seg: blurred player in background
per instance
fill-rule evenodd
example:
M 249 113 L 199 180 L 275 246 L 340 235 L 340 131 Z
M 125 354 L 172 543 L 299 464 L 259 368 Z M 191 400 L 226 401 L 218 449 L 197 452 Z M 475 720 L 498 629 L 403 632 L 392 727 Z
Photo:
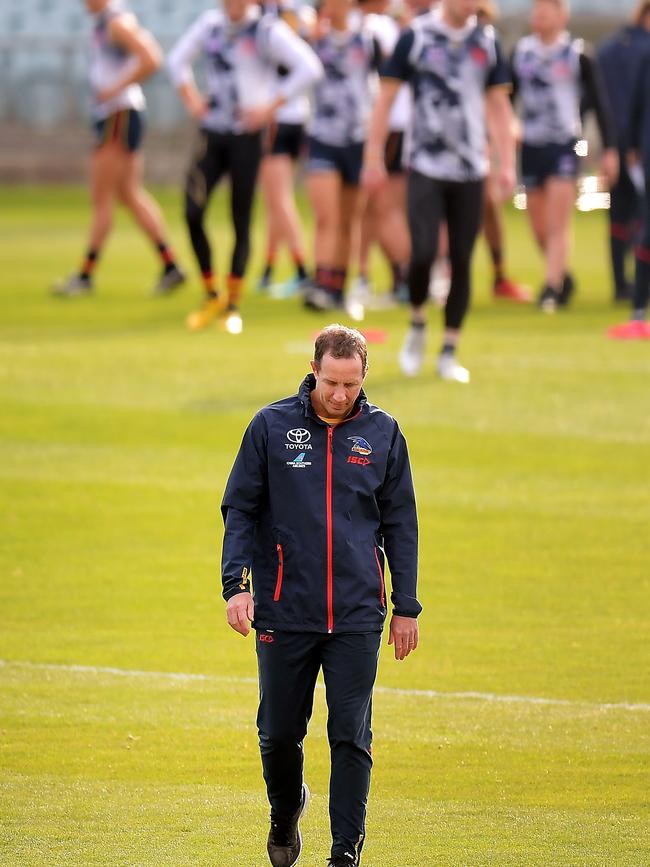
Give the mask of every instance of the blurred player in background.
M 634 249 L 643 212 L 643 181 L 638 175 L 639 167 L 630 173 L 627 162 L 629 126 L 632 98 L 643 61 L 650 50 L 650 0 L 644 0 L 637 7 L 632 18 L 632 23 L 622 28 L 603 42 L 598 50 L 597 59 L 607 91 L 618 148 L 620 169 L 618 179 L 611 189 L 611 203 L 609 213 L 611 259 L 615 301 L 630 301 L 632 294 L 632 288 L 626 276 L 626 259 Z
M 495 298 L 527 303 L 532 300 L 530 290 L 507 277 L 505 266 L 505 236 L 502 213 L 502 208 L 504 203 L 498 181 L 498 155 L 492 152 L 493 149 L 489 146 L 490 170 L 485 185 L 483 225 L 483 233 L 487 243 L 493 267 L 493 280 L 492 289 Z M 491 0 L 479 0 L 477 15 L 479 23 L 484 26 L 494 25 L 498 15 L 497 5 Z
M 318 311 L 342 307 L 353 237 L 358 232 L 362 204 L 360 178 L 363 151 L 372 96 L 372 78 L 381 63 L 381 52 L 376 40 L 350 18 L 351 0 L 324 0 L 319 9 L 318 30 L 313 46 L 323 65 L 325 74 L 314 90 L 314 111 L 309 127 L 309 146 L 307 164 L 307 190 L 315 217 L 315 257 L 316 269 L 312 286 L 305 291 L 305 305 Z
M 629 322 L 614 327 L 609 330 L 609 335 L 616 339 L 650 339 L 650 324 L 647 319 L 650 296 L 650 51 L 642 61 L 634 89 L 630 107 L 629 129 L 627 141 L 630 151 L 627 156 L 633 171 L 638 172 L 645 182 L 645 192 L 642 223 L 639 240 L 636 249 L 636 267 L 635 282 L 632 298 L 632 316 Z M 646 3 L 640 8 L 644 11 L 641 20 L 647 23 L 650 12 L 650 3 Z
M 514 93 L 519 98 L 523 115 L 522 174 L 527 193 L 527 210 L 535 238 L 544 256 L 546 268 L 545 283 L 539 298 L 540 308 L 547 313 L 554 313 L 558 307 L 567 305 L 574 290 L 574 280 L 568 269 L 572 215 L 575 203 L 578 162 L 576 143 L 582 134 L 581 101 L 595 111 L 604 150 L 601 162 L 602 173 L 611 185 L 617 178 L 618 158 L 603 85 L 595 63 L 586 52 L 582 40 L 574 40 L 566 30 L 569 14 L 567 0 L 534 0 L 530 20 L 532 34 L 517 42 L 512 61 Z
M 272 286 L 273 294 L 278 297 L 292 295 L 304 286 L 307 275 L 305 268 L 305 246 L 300 217 L 295 201 L 294 184 L 295 169 L 305 143 L 304 130 L 310 114 L 309 94 L 302 93 L 277 109 L 275 120 L 269 127 L 265 136 L 264 153 L 260 170 L 260 185 L 264 201 L 267 225 L 267 238 L 265 267 L 257 288 L 261 291 L 267 291 L 271 286 L 273 270 L 280 245 L 286 243 L 295 267 L 295 274 L 288 282 Z M 300 37 L 309 39 L 315 23 L 315 13 L 311 6 L 304 5 L 298 6 L 291 0 L 284 0 L 275 11 Z M 289 72 L 282 64 L 277 70 L 277 87 L 281 87 L 282 81 Z
M 436 257 L 441 221 L 447 220 L 451 266 L 451 286 L 445 305 L 445 327 L 443 343 L 437 362 L 437 371 L 441 379 L 469 383 L 469 371 L 457 362 L 456 352 L 471 293 L 471 259 L 482 220 L 483 190 L 488 167 L 486 124 L 499 159 L 499 182 L 502 198 L 511 194 L 514 187 L 514 145 L 509 73 L 493 28 L 480 26 L 476 18 L 477 0 L 443 0 L 435 10 L 416 18 L 400 37 L 390 60 L 383 66 L 381 90 L 373 116 L 364 161 L 364 181 L 371 189 L 384 181 L 385 171 L 383 155 L 390 108 L 403 81 L 410 82 L 414 96 L 413 120 L 410 135 L 408 190 L 408 213 L 412 247 L 408 278 L 412 311 L 409 331 L 400 355 L 400 366 L 406 375 L 417 375 L 424 361 L 426 340 L 426 303 L 428 295 L 430 270 Z
M 93 213 L 87 252 L 79 271 L 53 289 L 54 294 L 69 296 L 89 294 L 93 288 L 93 273 L 102 249 L 111 231 L 116 199 L 126 206 L 142 229 L 155 245 L 163 264 L 163 271 L 153 290 L 159 294 L 169 293 L 184 282 L 185 276 L 178 266 L 168 244 L 168 235 L 159 206 L 142 186 L 143 160 L 140 151 L 144 129 L 145 98 L 140 84 L 160 67 L 162 57 L 160 47 L 149 32 L 140 27 L 136 18 L 119 0 L 85 0 L 86 9 L 95 17 L 92 35 L 89 76 L 93 100 L 92 112 L 96 142 L 91 164 L 91 186 Z
M 371 287 L 368 279 L 369 255 L 373 242 L 377 241 L 388 262 L 392 276 L 391 292 L 385 301 L 408 301 L 408 290 L 406 276 L 410 251 L 410 240 L 406 215 L 406 176 L 403 162 L 404 134 L 411 121 L 411 97 L 408 85 L 403 84 L 391 109 L 389 120 L 389 129 L 385 150 L 387 182 L 368 194 L 362 218 L 359 242 L 359 275 L 351 290 L 357 300 L 364 304 L 369 303 Z M 402 26 L 406 26 L 411 17 L 409 7 L 398 5 L 389 6 L 389 0 L 360 0 L 358 7 L 363 16 L 363 28 L 372 34 L 380 47 L 383 61 L 392 54 Z M 394 14 L 399 14 L 400 21 L 388 13 L 389 7 Z
M 225 325 L 233 334 L 241 331 L 239 301 L 250 250 L 250 221 L 257 174 L 262 154 L 262 130 L 272 121 L 280 107 L 308 90 L 322 73 L 322 66 L 311 49 L 285 23 L 272 14 L 262 15 L 260 8 L 249 0 L 224 0 L 223 11 L 215 8 L 204 12 L 173 47 L 168 60 L 171 77 L 189 114 L 199 122 L 200 128 L 185 186 L 185 216 L 194 252 L 201 272 L 205 294 L 203 306 L 187 318 L 189 330 L 201 330 L 226 311 Z M 213 268 L 211 247 L 204 226 L 205 212 L 214 188 L 227 174 L 231 181 L 231 214 L 235 237 L 226 292 L 220 291 Z M 207 62 L 207 96 L 198 91 L 191 64 L 200 54 Z M 289 71 L 274 91 L 275 71 L 281 64 Z

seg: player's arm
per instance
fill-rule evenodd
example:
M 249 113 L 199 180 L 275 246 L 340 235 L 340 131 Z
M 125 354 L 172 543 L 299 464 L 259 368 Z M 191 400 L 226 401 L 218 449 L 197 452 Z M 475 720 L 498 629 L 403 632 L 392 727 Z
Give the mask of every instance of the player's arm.
M 486 119 L 489 139 L 497 153 L 499 170 L 498 178 L 503 200 L 507 199 L 513 192 L 516 178 L 515 167 L 516 148 L 515 143 L 515 119 L 510 99 L 509 86 L 499 85 L 490 88 L 486 94 Z
M 486 81 L 486 120 L 488 136 L 497 154 L 499 166 L 498 180 L 503 200 L 507 199 L 513 192 L 516 178 L 515 163 L 516 154 L 515 137 L 515 119 L 511 101 L 512 81 L 511 70 L 503 55 L 498 39 L 494 46 L 495 50 L 494 59 Z
M 601 170 L 611 186 L 616 183 L 619 170 L 618 152 L 616 146 L 616 137 L 604 83 L 598 66 L 594 59 L 583 50 L 580 55 L 580 76 L 586 102 L 594 112 L 599 130 L 603 151 L 601 159 Z
M 208 101 L 201 93 L 196 84 L 192 68 L 192 64 L 200 52 L 206 28 L 210 25 L 210 21 L 207 17 L 208 13 L 204 13 L 180 38 L 172 48 L 167 59 L 167 65 L 170 76 L 189 115 L 194 118 L 199 120 L 205 116 L 209 109 Z
M 109 36 L 111 41 L 125 50 L 130 56 L 132 60 L 122 78 L 111 87 L 103 89 L 98 95 L 99 101 L 108 101 L 116 96 L 131 84 L 142 82 L 159 69 L 162 63 L 162 52 L 160 46 L 151 34 L 139 26 L 136 17 L 129 12 L 115 17 L 109 24 Z
M 624 138 L 627 142 L 628 147 L 627 160 L 629 165 L 633 166 L 639 164 L 639 154 L 641 146 L 641 134 L 645 115 L 646 87 L 650 82 L 650 52 L 648 52 L 640 66 L 633 88 Z
M 392 54 L 382 66 L 380 88 L 370 119 L 368 135 L 364 151 L 362 178 L 362 184 L 370 190 L 375 189 L 384 182 L 386 175 L 384 152 L 389 122 L 390 110 L 401 85 L 410 80 L 412 73 L 411 57 L 415 39 L 414 31 L 408 28 L 399 38 Z
M 369 189 L 373 189 L 379 186 L 384 181 L 386 174 L 384 155 L 385 144 L 388 131 L 389 117 L 391 108 L 401 85 L 400 81 L 390 78 L 382 78 L 380 84 L 380 90 L 371 115 L 367 140 L 364 149 L 362 176 L 362 184 Z
M 245 128 L 252 131 L 259 129 L 272 121 L 277 110 L 287 102 L 309 91 L 324 75 L 322 64 L 313 50 L 302 38 L 295 34 L 286 22 L 277 19 L 269 28 L 266 55 L 268 60 L 276 66 L 283 65 L 289 71 L 279 85 L 277 94 L 270 104 L 249 109 L 241 114 Z

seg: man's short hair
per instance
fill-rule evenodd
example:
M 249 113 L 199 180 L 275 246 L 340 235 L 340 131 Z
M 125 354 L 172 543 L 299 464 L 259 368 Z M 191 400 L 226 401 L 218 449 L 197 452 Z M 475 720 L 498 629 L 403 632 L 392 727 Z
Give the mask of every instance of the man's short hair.
M 365 376 L 368 368 L 367 346 L 365 337 L 357 330 L 338 324 L 331 324 L 323 329 L 316 338 L 315 344 L 314 361 L 316 366 L 319 370 L 323 356 L 328 353 L 335 358 L 353 358 L 358 355 L 362 363 L 362 371 Z

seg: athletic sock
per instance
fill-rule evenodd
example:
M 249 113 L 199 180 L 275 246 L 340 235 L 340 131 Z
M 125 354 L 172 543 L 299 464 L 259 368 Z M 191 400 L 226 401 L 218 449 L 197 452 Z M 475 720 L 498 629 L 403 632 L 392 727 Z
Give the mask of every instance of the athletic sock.
M 276 251 L 269 249 L 267 252 L 266 261 L 261 280 L 264 282 L 270 282 L 275 265 L 276 257 Z
M 272 274 L 273 268 L 272 263 L 267 262 L 262 273 L 261 280 L 264 284 L 270 282 Z
M 329 292 L 331 280 L 331 269 L 321 265 L 317 265 L 315 270 L 314 281 L 318 287 L 319 287 Z
M 330 270 L 330 283 L 328 291 L 333 295 L 340 298 L 343 294 L 347 276 L 347 269 L 343 268 L 334 268 Z
M 392 293 L 396 295 L 399 291 L 401 286 L 405 283 L 406 277 L 406 269 L 403 264 L 396 262 L 390 262 L 390 264 L 392 275 Z
M 89 279 L 96 265 L 99 253 L 97 249 L 90 248 L 87 253 L 79 273 L 79 276 L 84 279 Z
M 210 299 L 218 297 L 218 291 L 216 287 L 215 280 L 212 270 L 202 271 L 202 279 L 205 293 L 208 299 Z
M 243 284 L 243 279 L 242 277 L 230 274 L 227 279 L 228 301 L 228 305 L 230 309 L 235 309 L 239 306 Z
M 299 280 L 304 280 L 307 276 L 307 271 L 306 273 L 304 258 L 301 252 L 297 250 L 291 250 L 291 254 L 296 270 L 296 275 Z
M 454 355 L 456 350 L 456 346 L 452 343 L 448 341 L 445 341 L 442 346 L 440 354 L 443 355 Z
M 332 287 L 335 291 L 342 292 L 344 289 L 347 277 L 347 268 L 336 268 L 332 270 Z
M 168 273 L 177 267 L 174 255 L 168 245 L 164 242 L 158 242 L 156 246 L 162 260 L 164 267 L 164 272 Z
M 503 254 L 501 248 L 490 246 L 490 252 L 494 269 L 494 280 L 495 284 L 501 282 L 505 277 L 503 266 Z

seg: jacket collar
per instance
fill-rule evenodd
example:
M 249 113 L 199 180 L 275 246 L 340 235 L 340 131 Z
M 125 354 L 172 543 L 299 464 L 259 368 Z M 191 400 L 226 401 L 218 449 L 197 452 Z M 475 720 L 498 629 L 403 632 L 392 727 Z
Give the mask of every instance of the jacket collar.
M 320 420 L 313 407 L 311 400 L 311 394 L 316 384 L 316 380 L 314 375 L 310 372 L 304 379 L 299 388 L 298 395 L 304 409 L 306 415 L 319 421 Z M 367 408 L 367 398 L 362 388 L 355 404 L 352 413 L 347 417 L 346 422 Z

